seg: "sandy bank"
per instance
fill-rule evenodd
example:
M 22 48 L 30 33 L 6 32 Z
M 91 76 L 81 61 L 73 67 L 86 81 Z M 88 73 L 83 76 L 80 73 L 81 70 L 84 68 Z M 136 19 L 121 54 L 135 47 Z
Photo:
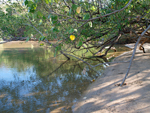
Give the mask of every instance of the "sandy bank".
M 128 78 L 126 80 L 127 85 L 126 85 L 122 87 L 115 86 L 115 84 L 121 83 L 122 80 L 127 70 L 129 63 L 119 63 L 110 65 L 105 71 L 103 75 L 100 77 L 92 84 L 89 87 L 78 102 L 73 109 L 74 113 L 150 113 L 150 53 L 143 53 L 138 51 L 133 62 Z M 114 59 L 114 61 L 127 61 L 130 59 L 131 55 L 132 52 L 129 52 Z

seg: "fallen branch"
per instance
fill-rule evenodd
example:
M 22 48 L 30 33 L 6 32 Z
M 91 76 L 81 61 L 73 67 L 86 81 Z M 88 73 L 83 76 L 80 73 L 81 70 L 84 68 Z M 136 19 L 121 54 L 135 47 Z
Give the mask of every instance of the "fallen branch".
M 129 73 L 133 60 L 135 55 L 136 49 L 143 35 L 150 29 L 150 24 L 141 34 L 138 39 L 136 43 L 133 51 L 132 56 L 130 60 L 129 66 L 127 70 L 127 72 L 120 86 L 122 86 L 124 83 Z

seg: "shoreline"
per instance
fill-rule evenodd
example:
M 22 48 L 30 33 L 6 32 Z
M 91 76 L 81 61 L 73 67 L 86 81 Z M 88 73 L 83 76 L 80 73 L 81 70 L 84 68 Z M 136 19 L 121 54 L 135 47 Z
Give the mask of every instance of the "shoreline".
M 73 108 L 73 112 L 76 113 L 128 113 L 126 112 L 133 113 L 149 113 L 150 109 L 150 96 L 149 98 L 150 92 L 150 63 L 150 53 L 142 53 L 142 51 L 137 51 L 134 59 L 132 65 L 131 69 L 127 78 L 125 82 L 127 84 L 122 87 L 116 85 L 116 84 L 121 83 L 126 73 L 129 63 L 120 63 L 112 64 L 106 68 L 106 69 L 102 75 L 102 76 L 98 77 L 95 82 L 91 84 L 74 106 Z M 130 60 L 132 53 L 132 51 L 128 52 L 126 52 L 115 58 L 113 61 L 126 61 Z

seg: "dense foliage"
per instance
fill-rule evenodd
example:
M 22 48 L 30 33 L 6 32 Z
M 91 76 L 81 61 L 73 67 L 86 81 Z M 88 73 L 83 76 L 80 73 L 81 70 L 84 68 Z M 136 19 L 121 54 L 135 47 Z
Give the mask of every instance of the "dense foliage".
M 106 46 L 110 46 L 109 47 L 104 54 L 97 56 L 101 58 L 106 55 L 113 45 L 118 42 L 122 43 L 134 42 L 137 38 L 147 27 L 150 23 L 150 0 L 27 0 L 23 1 L 9 2 L 4 2 L 0 10 L 0 17 L 1 15 L 0 22 L 0 31 L 2 38 L 9 38 L 10 40 L 15 39 L 22 39 L 24 36 L 27 41 L 31 38 L 35 38 L 41 41 L 47 41 L 51 46 L 55 48 L 56 54 L 58 50 L 68 58 L 72 56 L 83 59 L 87 59 L 86 53 L 90 52 L 92 56 L 91 58 L 98 58 L 94 56 L 99 52 L 103 52 L 102 51 Z M 80 51 L 82 50 L 84 54 L 80 55 L 74 54 L 75 51 Z M 59 43 L 52 44 L 47 40 L 54 40 Z M 93 47 L 97 50 L 94 54 Z M 62 46 L 66 45 L 67 48 Z M 70 52 L 70 54 L 67 53 Z

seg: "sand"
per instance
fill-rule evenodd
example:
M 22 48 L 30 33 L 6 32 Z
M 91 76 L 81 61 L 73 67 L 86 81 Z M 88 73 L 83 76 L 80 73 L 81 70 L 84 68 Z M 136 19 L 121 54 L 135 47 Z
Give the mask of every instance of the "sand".
M 121 82 L 125 75 L 128 67 L 129 63 L 120 63 L 112 64 L 106 69 L 101 77 L 98 77 L 95 82 L 92 83 L 84 93 L 81 98 L 75 105 L 73 109 L 73 113 L 150 113 L 150 53 L 142 53 L 142 51 L 137 51 L 129 74 L 125 82 L 127 84 L 121 87 L 116 85 L 117 84 L 121 83 Z M 114 61 L 120 62 L 130 60 L 132 52 L 127 52 L 129 53 L 125 53 L 114 59 Z

